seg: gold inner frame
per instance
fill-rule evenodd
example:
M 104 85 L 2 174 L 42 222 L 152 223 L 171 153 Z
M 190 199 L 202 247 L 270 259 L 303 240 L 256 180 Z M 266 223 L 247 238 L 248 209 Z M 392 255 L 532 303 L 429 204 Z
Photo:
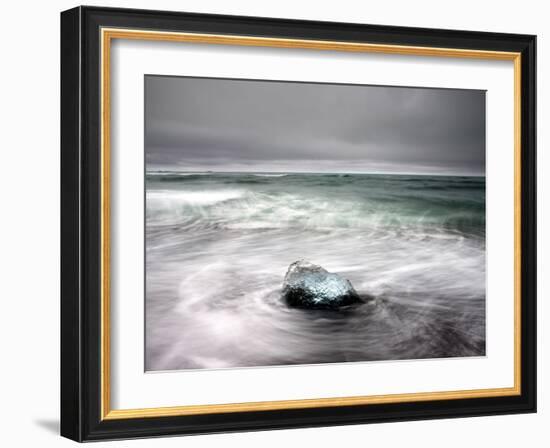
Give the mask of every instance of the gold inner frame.
M 521 394 L 521 246 L 521 58 L 521 53 L 477 50 L 329 41 L 187 33 L 148 31 L 132 29 L 101 28 L 101 35 L 101 246 L 101 338 L 100 342 L 101 370 L 101 420 L 151 417 L 174 416 L 253 411 L 294 409 L 390 403 L 509 396 Z M 110 52 L 112 39 L 146 40 L 226 45 L 287 48 L 425 56 L 502 60 L 513 61 L 514 65 L 514 387 L 466 390 L 325 398 L 199 405 L 128 409 L 111 409 L 110 328 L 110 128 Z

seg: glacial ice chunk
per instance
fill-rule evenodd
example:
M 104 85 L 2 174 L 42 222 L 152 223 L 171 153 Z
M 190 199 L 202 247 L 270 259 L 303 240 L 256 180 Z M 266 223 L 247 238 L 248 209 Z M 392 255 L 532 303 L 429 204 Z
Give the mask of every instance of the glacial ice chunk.
M 362 300 L 353 287 L 350 281 L 337 274 L 329 272 L 320 266 L 316 265 L 304 260 L 299 260 L 290 265 L 284 279 L 282 293 L 285 300 L 289 306 L 294 307 L 310 309 L 336 309 L 356 303 L 362 302 Z

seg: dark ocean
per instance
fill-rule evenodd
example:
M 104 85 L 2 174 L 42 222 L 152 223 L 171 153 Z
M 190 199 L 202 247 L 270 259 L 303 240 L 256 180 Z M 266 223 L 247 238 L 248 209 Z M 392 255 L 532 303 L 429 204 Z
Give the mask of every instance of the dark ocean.
M 147 172 L 146 181 L 146 370 L 198 369 L 454 357 L 481 356 L 485 354 L 485 177 L 366 174 L 195 173 Z M 375 299 L 342 311 L 292 309 L 281 298 L 282 282 L 289 265 L 302 258 L 350 280 L 358 293 Z

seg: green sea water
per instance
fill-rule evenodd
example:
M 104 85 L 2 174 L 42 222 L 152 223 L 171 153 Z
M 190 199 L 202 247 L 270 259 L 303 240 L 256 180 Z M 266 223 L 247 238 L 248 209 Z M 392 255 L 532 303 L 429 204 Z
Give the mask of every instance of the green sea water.
M 183 173 L 163 171 L 146 173 L 146 366 L 148 370 L 239 367 L 451 357 L 478 356 L 485 355 L 485 177 L 370 174 L 242 173 Z M 375 297 L 375 301 L 344 312 L 314 312 L 287 308 L 279 294 L 288 265 L 302 258 L 348 278 L 359 293 Z

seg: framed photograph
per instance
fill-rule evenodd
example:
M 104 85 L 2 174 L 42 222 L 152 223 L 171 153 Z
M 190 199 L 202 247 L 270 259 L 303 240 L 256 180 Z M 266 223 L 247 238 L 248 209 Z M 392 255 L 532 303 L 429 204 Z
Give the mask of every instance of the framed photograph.
M 61 229 L 62 235 L 61 434 L 78 441 L 536 412 L 536 349 L 535 36 L 88 7 L 79 7 L 61 13 Z

